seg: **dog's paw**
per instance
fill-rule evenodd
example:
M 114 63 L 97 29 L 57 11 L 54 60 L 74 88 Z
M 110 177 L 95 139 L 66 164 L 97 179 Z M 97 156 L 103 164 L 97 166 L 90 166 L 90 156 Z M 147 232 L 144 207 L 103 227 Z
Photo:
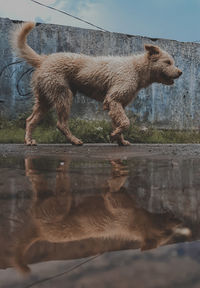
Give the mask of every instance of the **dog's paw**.
M 82 146 L 83 144 L 83 142 L 79 139 L 75 137 L 72 139 L 71 138 L 71 143 L 74 145 L 78 146 Z
M 121 146 L 130 146 L 131 144 L 129 141 L 125 140 L 121 141 L 118 141 L 118 145 Z
M 25 138 L 25 144 L 28 146 L 36 146 L 37 144 L 35 140 L 34 139 L 30 139 L 26 140 Z
M 110 137 L 111 142 L 115 142 L 115 141 L 117 142 L 119 146 L 129 146 L 132 144 L 128 141 L 123 139 L 124 138 L 120 135 L 115 133 L 112 133 Z

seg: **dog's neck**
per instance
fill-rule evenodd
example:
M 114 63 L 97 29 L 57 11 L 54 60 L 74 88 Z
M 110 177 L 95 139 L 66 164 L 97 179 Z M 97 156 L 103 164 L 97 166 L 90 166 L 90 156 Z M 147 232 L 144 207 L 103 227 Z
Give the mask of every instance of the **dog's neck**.
M 133 58 L 134 64 L 134 66 L 138 66 L 137 67 L 138 87 L 137 88 L 138 91 L 143 88 L 145 88 L 152 84 L 154 82 L 151 73 L 150 65 L 150 61 L 149 61 L 147 53 L 145 53 Z

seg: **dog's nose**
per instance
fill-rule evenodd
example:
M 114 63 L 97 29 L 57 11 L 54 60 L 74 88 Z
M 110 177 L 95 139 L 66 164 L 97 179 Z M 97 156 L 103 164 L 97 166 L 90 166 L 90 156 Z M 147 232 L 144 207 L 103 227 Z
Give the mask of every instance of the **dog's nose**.
M 182 74 L 182 71 L 180 69 L 178 72 L 179 76 L 183 75 Z

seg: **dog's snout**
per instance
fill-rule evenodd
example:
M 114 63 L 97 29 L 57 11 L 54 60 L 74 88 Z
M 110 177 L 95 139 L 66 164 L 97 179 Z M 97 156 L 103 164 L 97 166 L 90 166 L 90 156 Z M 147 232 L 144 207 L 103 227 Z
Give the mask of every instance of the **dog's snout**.
M 179 77 L 180 76 L 182 75 L 182 71 L 180 70 L 178 70 Z

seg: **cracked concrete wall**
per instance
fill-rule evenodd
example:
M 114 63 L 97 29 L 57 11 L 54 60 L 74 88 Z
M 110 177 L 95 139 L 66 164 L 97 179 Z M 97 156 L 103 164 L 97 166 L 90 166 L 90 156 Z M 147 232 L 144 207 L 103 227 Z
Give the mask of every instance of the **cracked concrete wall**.
M 135 101 L 130 104 L 127 108 L 127 113 L 137 121 L 145 124 L 149 124 L 156 128 L 177 129 L 199 129 L 200 123 L 200 44 L 194 43 L 185 43 L 171 40 L 161 39 L 152 39 L 144 37 L 113 33 L 104 32 L 93 30 L 64 26 L 45 24 L 40 24 L 31 33 L 28 39 L 29 44 L 39 53 L 48 53 L 64 51 L 70 52 L 83 53 L 90 55 L 127 55 L 144 51 L 144 43 L 152 43 L 157 45 L 169 52 L 174 58 L 178 67 L 183 70 L 183 74 L 180 79 L 176 80 L 175 85 L 171 87 L 159 84 L 155 84 L 141 91 Z M 19 94 L 27 94 L 30 90 L 29 84 L 31 71 L 20 78 L 26 70 L 30 68 L 26 63 L 20 63 L 19 64 L 11 65 L 4 70 L 0 78 L 0 114 L 10 118 L 14 118 L 31 108 L 33 101 L 31 95 L 23 96 Z M 78 94 L 74 99 L 71 116 L 89 119 L 100 119 L 108 116 L 102 111 L 102 104 Z M 8 38 L 9 31 L 14 21 L 6 18 L 0 18 L 0 69 L 13 62 L 17 61 L 17 59 L 10 49 Z

